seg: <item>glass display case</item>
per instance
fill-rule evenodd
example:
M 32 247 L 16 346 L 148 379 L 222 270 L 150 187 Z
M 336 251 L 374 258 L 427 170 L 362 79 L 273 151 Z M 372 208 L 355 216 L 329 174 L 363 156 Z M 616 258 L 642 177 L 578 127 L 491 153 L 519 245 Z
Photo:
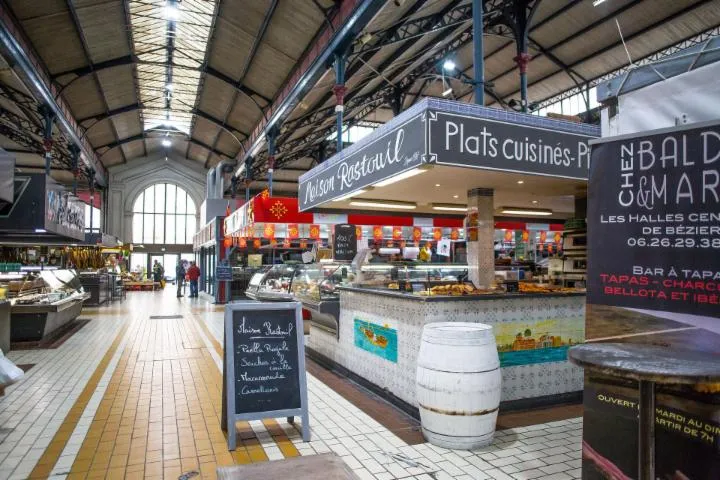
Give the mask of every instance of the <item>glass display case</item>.
M 337 336 L 339 332 L 339 315 L 340 305 L 337 290 L 338 286 L 354 284 L 356 275 L 353 265 L 326 262 L 314 263 L 316 264 L 303 265 L 298 269 L 292 283 L 292 291 L 296 299 L 302 303 L 304 309 L 310 313 L 310 319 L 312 326 L 332 333 Z
M 424 291 L 436 286 L 451 284 L 460 284 L 468 281 L 468 266 L 463 264 L 426 264 L 422 263 L 414 264 L 403 263 L 389 264 L 366 264 L 361 267 L 354 286 L 365 288 L 386 289 L 413 292 Z
M 291 291 L 291 285 L 297 269 L 303 266 L 294 264 L 280 264 L 267 267 L 256 273 L 250 278 L 247 289 L 245 293 L 247 297 L 254 300 L 267 301 L 291 301 L 294 299 Z

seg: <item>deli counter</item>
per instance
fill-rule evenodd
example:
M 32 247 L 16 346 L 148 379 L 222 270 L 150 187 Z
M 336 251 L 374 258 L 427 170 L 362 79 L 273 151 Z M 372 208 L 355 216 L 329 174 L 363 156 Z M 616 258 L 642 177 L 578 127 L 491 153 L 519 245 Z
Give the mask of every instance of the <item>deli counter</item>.
M 10 301 L 11 329 L 11 342 L 37 342 L 50 336 L 57 330 L 76 319 L 80 314 L 84 303 L 90 296 L 83 288 L 75 270 L 58 269 L 34 272 L 0 273 L 0 288 Z

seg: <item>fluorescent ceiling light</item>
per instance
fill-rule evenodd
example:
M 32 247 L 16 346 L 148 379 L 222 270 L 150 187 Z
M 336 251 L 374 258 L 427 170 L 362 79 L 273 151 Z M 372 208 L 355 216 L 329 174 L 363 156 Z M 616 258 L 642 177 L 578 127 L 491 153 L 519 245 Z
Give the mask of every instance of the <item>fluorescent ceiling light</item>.
M 546 209 L 535 209 L 508 207 L 502 207 L 501 212 L 503 214 L 517 215 L 540 216 L 549 216 L 553 214 L 552 210 Z
M 432 203 L 432 210 L 444 211 L 467 212 L 467 206 L 455 204 L 438 204 Z
M 166 88 L 168 91 L 172 91 L 174 88 L 174 87 L 172 83 L 168 83 L 166 86 Z
M 425 166 L 415 168 L 404 172 L 374 184 L 374 187 L 383 187 L 414 176 L 425 172 L 431 168 L 429 165 L 423 165 Z
M 164 14 L 166 19 L 171 20 L 178 20 L 180 17 L 180 12 L 178 7 L 173 4 L 169 3 L 165 6 L 164 10 Z
M 593 2 L 593 6 L 595 7 L 605 2 L 607 0 L 594 0 Z
M 456 67 L 456 65 L 454 61 L 449 59 L 443 63 L 443 69 L 446 71 L 454 71 Z
M 342 196 L 337 198 L 331 201 L 343 201 L 355 196 L 365 193 L 373 189 L 371 188 L 373 187 L 365 187 L 367 188 L 360 189 Z
M 351 206 L 371 207 L 375 207 L 393 209 L 410 210 L 418 208 L 415 203 L 405 202 L 400 202 L 385 200 L 357 200 L 349 202 Z
M 446 97 L 453 93 L 453 91 L 452 87 L 451 87 L 446 90 L 442 92 L 442 96 L 445 97 Z
M 162 142 L 162 146 L 165 147 L 170 147 L 172 144 L 171 140 L 167 139 L 163 139 Z
M 47 233 L 47 231 L 45 229 L 37 228 L 33 231 L 35 231 L 35 233 Z

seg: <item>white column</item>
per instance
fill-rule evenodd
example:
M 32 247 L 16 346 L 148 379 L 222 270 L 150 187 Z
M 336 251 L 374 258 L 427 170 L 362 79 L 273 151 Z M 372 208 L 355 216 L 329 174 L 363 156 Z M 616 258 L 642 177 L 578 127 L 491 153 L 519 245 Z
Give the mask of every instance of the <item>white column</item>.
M 466 222 L 467 254 L 467 259 L 469 267 L 469 278 L 477 288 L 489 288 L 495 279 L 494 258 L 494 190 L 489 188 L 476 188 L 468 191 L 468 214 Z

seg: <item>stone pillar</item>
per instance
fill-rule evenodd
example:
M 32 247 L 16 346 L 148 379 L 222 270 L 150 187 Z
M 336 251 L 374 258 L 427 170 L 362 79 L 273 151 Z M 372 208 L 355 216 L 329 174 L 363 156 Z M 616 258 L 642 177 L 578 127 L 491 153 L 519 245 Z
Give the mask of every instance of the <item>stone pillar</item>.
M 490 188 L 476 188 L 468 191 L 468 215 L 466 221 L 467 257 L 469 268 L 469 278 L 476 287 L 489 288 L 495 279 L 494 268 L 494 190 Z

